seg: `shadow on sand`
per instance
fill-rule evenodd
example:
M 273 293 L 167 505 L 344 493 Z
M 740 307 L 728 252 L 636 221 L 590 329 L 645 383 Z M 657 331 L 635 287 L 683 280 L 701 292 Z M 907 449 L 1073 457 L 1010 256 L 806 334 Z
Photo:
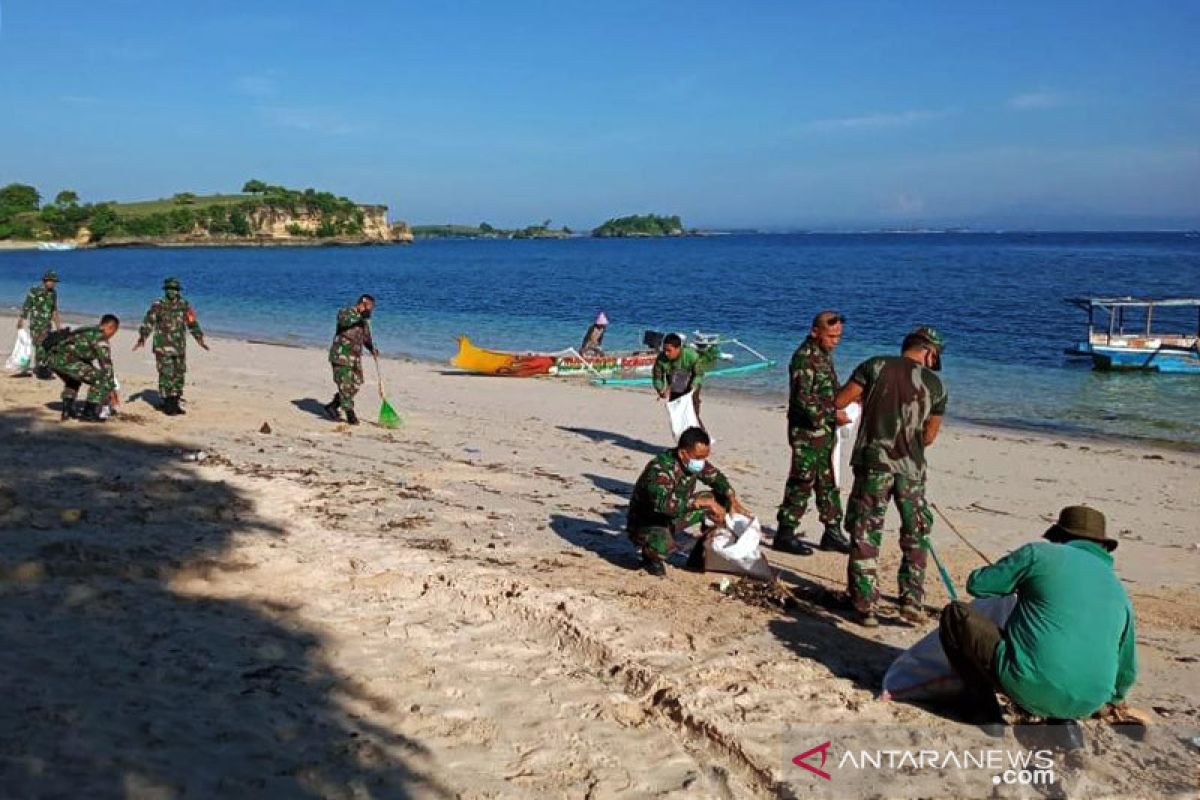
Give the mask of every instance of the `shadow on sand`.
M 0 787 L 11 797 L 109 797 L 154 796 L 298 798 L 448 796 L 448 792 L 421 772 L 428 755 L 420 743 L 368 720 L 374 713 L 387 711 L 395 701 L 374 695 L 325 661 L 320 636 L 306 627 L 289 604 L 218 597 L 181 591 L 178 585 L 200 586 L 214 574 L 255 570 L 256 566 L 230 555 L 231 539 L 258 536 L 286 543 L 287 532 L 260 518 L 252 502 L 236 488 L 179 459 L 176 445 L 140 443 L 120 435 L 120 425 L 48 424 L 41 413 L 0 412 L 0 440 L 9 443 L 0 462 L 0 593 L 0 731 Z
M 671 445 L 658 445 L 643 440 L 630 437 L 624 434 L 588 428 L 558 426 L 558 429 L 585 437 L 596 443 L 610 443 L 623 448 L 650 455 L 656 455 L 669 448 Z
M 324 404 L 318 400 L 313 398 L 292 399 L 291 404 L 300 411 L 306 412 L 322 419 L 328 419 L 325 414 Z

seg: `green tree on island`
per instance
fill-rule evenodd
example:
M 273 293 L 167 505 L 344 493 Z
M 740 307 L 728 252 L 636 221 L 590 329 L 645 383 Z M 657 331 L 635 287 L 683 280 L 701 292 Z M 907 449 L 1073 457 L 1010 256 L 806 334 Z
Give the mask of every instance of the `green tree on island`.
M 592 231 L 593 236 L 602 238 L 617 237 L 644 237 L 681 236 L 686 232 L 679 215 L 665 216 L 653 214 L 635 215 L 610 219 Z

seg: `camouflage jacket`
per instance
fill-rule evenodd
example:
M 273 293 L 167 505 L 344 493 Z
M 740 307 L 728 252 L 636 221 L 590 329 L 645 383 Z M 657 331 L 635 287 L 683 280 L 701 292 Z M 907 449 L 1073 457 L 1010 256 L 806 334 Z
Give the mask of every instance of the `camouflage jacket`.
M 704 483 L 716 493 L 731 496 L 734 492 L 726 477 L 708 461 L 699 474 L 690 473 L 680 461 L 676 449 L 671 449 L 661 453 L 648 463 L 635 485 L 630 502 L 627 527 L 631 532 L 649 526 L 660 526 L 680 530 L 703 520 L 704 510 L 688 508 L 697 481 Z
M 685 346 L 681 350 L 679 357 L 673 361 L 660 351 L 652 367 L 652 383 L 656 392 L 660 392 L 669 387 L 673 393 L 685 393 L 691 389 L 701 387 L 704 367 L 703 359 L 694 348 Z
M 204 338 L 194 310 L 184 298 L 180 297 L 174 300 L 163 298 L 156 299 L 149 308 L 139 329 L 139 342 L 144 342 L 153 332 L 152 347 L 155 355 L 186 355 L 186 335 L 189 331 L 198 342 Z
M 790 387 L 788 414 L 789 427 L 803 430 L 808 433 L 810 438 L 820 438 L 831 434 L 836 428 L 836 407 L 834 401 L 838 388 L 838 380 L 831 355 L 822 350 L 816 340 L 809 336 L 796 350 L 789 365 Z
M 21 310 L 20 319 L 26 319 L 32 336 L 50 330 L 54 313 L 58 310 L 56 289 L 48 289 L 43 286 L 35 286 L 29 290 Z
M 863 409 L 860 426 L 850 463 L 857 467 L 900 474 L 914 480 L 922 480 L 925 474 L 924 429 L 929 417 L 943 415 L 946 411 L 948 395 L 940 377 L 933 371 L 903 356 L 882 356 L 868 359 L 857 366 L 849 380 L 863 386 Z
M 103 372 L 109 383 L 113 383 L 113 366 L 109 344 L 98 327 L 88 327 L 74 330 L 53 347 L 49 355 L 52 361 L 60 364 L 83 363 L 94 364 Z
M 354 307 L 347 307 L 339 310 L 335 335 L 329 351 L 329 360 L 332 365 L 354 365 L 360 361 L 363 350 L 374 353 L 375 350 L 368 320 Z

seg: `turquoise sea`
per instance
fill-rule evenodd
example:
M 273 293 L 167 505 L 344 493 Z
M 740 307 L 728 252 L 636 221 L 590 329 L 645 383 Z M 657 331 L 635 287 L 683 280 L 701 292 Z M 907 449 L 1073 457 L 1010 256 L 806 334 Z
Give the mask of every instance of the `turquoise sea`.
M 849 320 L 836 360 L 843 377 L 868 354 L 896 351 L 904 332 L 919 322 L 937 326 L 948 339 L 944 373 L 950 385 L 950 416 L 971 421 L 1081 433 L 1156 438 L 1200 447 L 1200 377 L 1097 373 L 1063 355 L 1064 348 L 1084 335 L 1085 316 L 1062 301 L 1070 295 L 1200 295 L 1200 238 L 1183 233 L 973 233 L 969 234 L 860 234 L 738 235 L 662 240 L 430 240 L 408 247 L 116 249 L 47 253 L 32 251 L 0 251 L 0 306 L 15 307 L 47 267 L 61 273 L 60 301 L 65 311 L 97 314 L 110 311 L 135 324 L 167 275 L 179 276 L 208 330 L 320 346 L 330 338 L 336 309 L 365 291 L 377 296 L 376 336 L 383 350 L 443 362 L 454 353 L 456 335 L 467 332 L 480 345 L 501 349 L 559 349 L 577 344 L 596 311 L 603 309 L 612 322 L 605 344 L 612 349 L 635 348 L 646 328 L 731 334 L 781 362 L 780 367 L 725 383 L 730 390 L 782 396 L 786 388 L 786 361 L 819 308 L 839 308 Z M 1198 323 L 1194 311 L 1156 314 L 1156 325 L 1194 330 Z

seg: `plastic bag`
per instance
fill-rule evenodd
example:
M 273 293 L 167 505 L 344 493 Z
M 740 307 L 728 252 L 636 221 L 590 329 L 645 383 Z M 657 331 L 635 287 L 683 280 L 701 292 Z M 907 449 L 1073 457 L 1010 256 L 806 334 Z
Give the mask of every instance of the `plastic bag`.
M 936 628 L 899 656 L 888 669 L 884 677 L 882 699 L 915 700 L 929 700 L 953 696 L 962 690 L 962 681 L 949 663 L 940 641 L 939 632 Z M 1002 597 L 972 599 L 971 606 L 1003 629 L 1016 603 L 1016 594 Z
M 841 488 L 842 468 L 841 464 L 842 460 L 843 442 L 851 439 L 856 432 L 856 427 L 862 412 L 862 406 L 858 403 L 853 403 L 847 406 L 844 410 L 850 421 L 846 424 L 837 427 L 835 434 L 832 458 L 835 486 Z
M 762 534 L 761 526 L 757 518 L 751 519 L 739 514 L 729 513 L 726 517 L 726 525 L 706 540 L 704 565 L 705 571 L 723 572 L 766 581 L 774 580 L 774 573 L 760 549 Z
M 27 328 L 18 328 L 16 339 L 12 351 L 5 364 L 5 370 L 15 372 L 23 372 L 30 369 L 33 356 L 33 346 L 31 337 Z
M 700 427 L 700 423 L 695 411 L 693 393 L 689 392 L 674 400 L 667 403 L 667 408 L 674 440 L 677 441 L 684 431 L 691 427 Z

